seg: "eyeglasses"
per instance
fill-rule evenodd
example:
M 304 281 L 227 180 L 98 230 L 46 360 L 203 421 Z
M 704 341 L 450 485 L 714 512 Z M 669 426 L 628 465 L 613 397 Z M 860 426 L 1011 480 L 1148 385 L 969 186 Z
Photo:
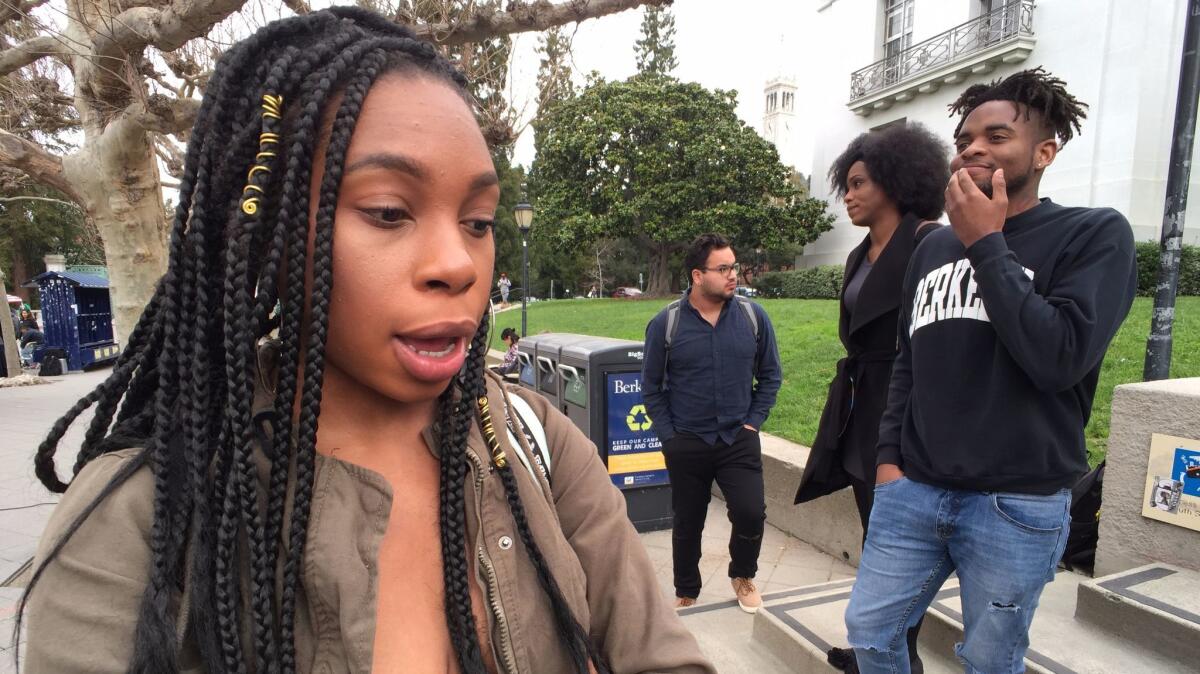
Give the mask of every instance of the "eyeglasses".
M 739 273 L 741 269 L 740 263 L 736 263 L 732 265 L 722 265 L 712 268 L 703 267 L 699 268 L 702 272 L 714 271 L 721 275 L 728 275 L 730 272 Z

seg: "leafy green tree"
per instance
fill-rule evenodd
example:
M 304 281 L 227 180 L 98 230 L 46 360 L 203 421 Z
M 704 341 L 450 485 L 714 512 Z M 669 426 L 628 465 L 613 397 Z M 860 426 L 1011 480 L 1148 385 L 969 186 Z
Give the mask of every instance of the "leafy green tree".
M 534 232 L 559 248 L 576 247 L 607 238 L 625 238 L 646 252 L 649 259 L 647 293 L 665 296 L 672 288 L 672 257 L 699 233 L 718 232 L 731 236 L 740 249 L 778 249 L 787 244 L 804 245 L 831 227 L 832 219 L 821 200 L 802 198 L 790 180 L 791 170 L 780 162 L 775 148 L 735 116 L 736 92 L 710 91 L 696 84 L 640 75 L 623 82 L 595 82 L 574 99 L 560 103 L 536 140 L 536 158 L 531 170 L 530 187 L 542 220 L 556 224 Z
M 522 199 L 525 182 L 525 170 L 519 166 L 512 166 L 508 157 L 504 152 L 493 151 L 493 162 L 500 180 L 501 195 L 495 221 L 495 236 L 496 248 L 495 275 L 497 279 L 500 272 L 506 272 L 516 288 L 521 284 L 522 259 L 520 234 L 515 221 L 514 208 Z
M 43 186 L 25 184 L 18 187 L 0 182 L 0 265 L 9 281 L 9 293 L 19 294 L 18 285 L 45 270 L 43 257 L 48 254 L 64 254 L 70 264 L 104 264 L 103 248 L 95 228 L 87 222 L 81 209 L 73 203 L 63 200 L 63 195 Z
M 660 6 L 648 6 L 644 9 L 640 38 L 635 44 L 635 56 L 639 74 L 668 76 L 678 65 L 674 52 L 675 46 L 674 42 L 675 28 L 673 14 L 668 8 Z

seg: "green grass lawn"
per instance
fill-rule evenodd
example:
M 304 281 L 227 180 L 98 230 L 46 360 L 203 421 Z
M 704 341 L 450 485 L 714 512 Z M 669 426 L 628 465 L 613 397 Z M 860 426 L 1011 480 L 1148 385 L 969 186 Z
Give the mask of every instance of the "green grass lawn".
M 844 355 L 837 333 L 837 308 L 835 300 L 762 300 L 775 326 L 785 375 L 778 402 L 763 430 L 806 445 L 811 444 L 818 424 L 828 383 L 834 374 L 836 361 Z M 569 332 L 643 341 L 645 325 L 670 299 L 642 300 L 583 299 L 533 303 L 528 310 L 528 333 Z M 1106 452 L 1113 388 L 1118 384 L 1141 381 L 1152 299 L 1137 298 L 1128 318 L 1114 340 L 1103 365 L 1092 416 L 1086 431 L 1090 459 L 1094 466 Z M 1177 302 L 1171 377 L 1200 377 L 1200 297 L 1183 297 Z M 498 336 L 503 327 L 520 328 L 520 309 L 498 315 L 493 347 L 504 350 Z

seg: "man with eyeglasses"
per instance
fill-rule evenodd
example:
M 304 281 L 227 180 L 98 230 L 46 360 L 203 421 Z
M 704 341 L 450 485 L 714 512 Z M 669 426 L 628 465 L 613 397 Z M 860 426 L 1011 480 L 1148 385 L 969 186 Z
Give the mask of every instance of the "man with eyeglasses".
M 754 614 L 763 603 L 754 581 L 765 522 L 765 505 L 759 430 L 767 418 L 781 384 L 782 374 L 773 327 L 763 307 L 735 295 L 739 266 L 729 241 L 718 234 L 703 234 L 691 243 L 684 259 L 692 286 L 647 324 L 642 382 L 642 393 L 655 430 L 661 441 L 672 488 L 673 524 L 672 548 L 677 609 L 694 605 L 702 584 L 698 566 L 701 555 L 701 538 L 714 479 L 723 492 L 731 525 L 728 574 L 741 609 Z

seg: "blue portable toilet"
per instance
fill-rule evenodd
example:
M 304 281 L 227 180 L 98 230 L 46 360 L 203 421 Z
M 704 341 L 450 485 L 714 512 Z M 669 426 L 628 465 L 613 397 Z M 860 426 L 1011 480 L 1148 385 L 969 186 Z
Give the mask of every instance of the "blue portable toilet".
M 44 339 L 43 349 L 61 349 L 67 354 L 68 368 L 77 371 L 96 364 L 115 359 L 119 354 L 119 347 L 114 340 L 112 313 L 108 279 L 102 276 L 74 271 L 47 271 L 23 285 L 38 288 L 40 298 Z

